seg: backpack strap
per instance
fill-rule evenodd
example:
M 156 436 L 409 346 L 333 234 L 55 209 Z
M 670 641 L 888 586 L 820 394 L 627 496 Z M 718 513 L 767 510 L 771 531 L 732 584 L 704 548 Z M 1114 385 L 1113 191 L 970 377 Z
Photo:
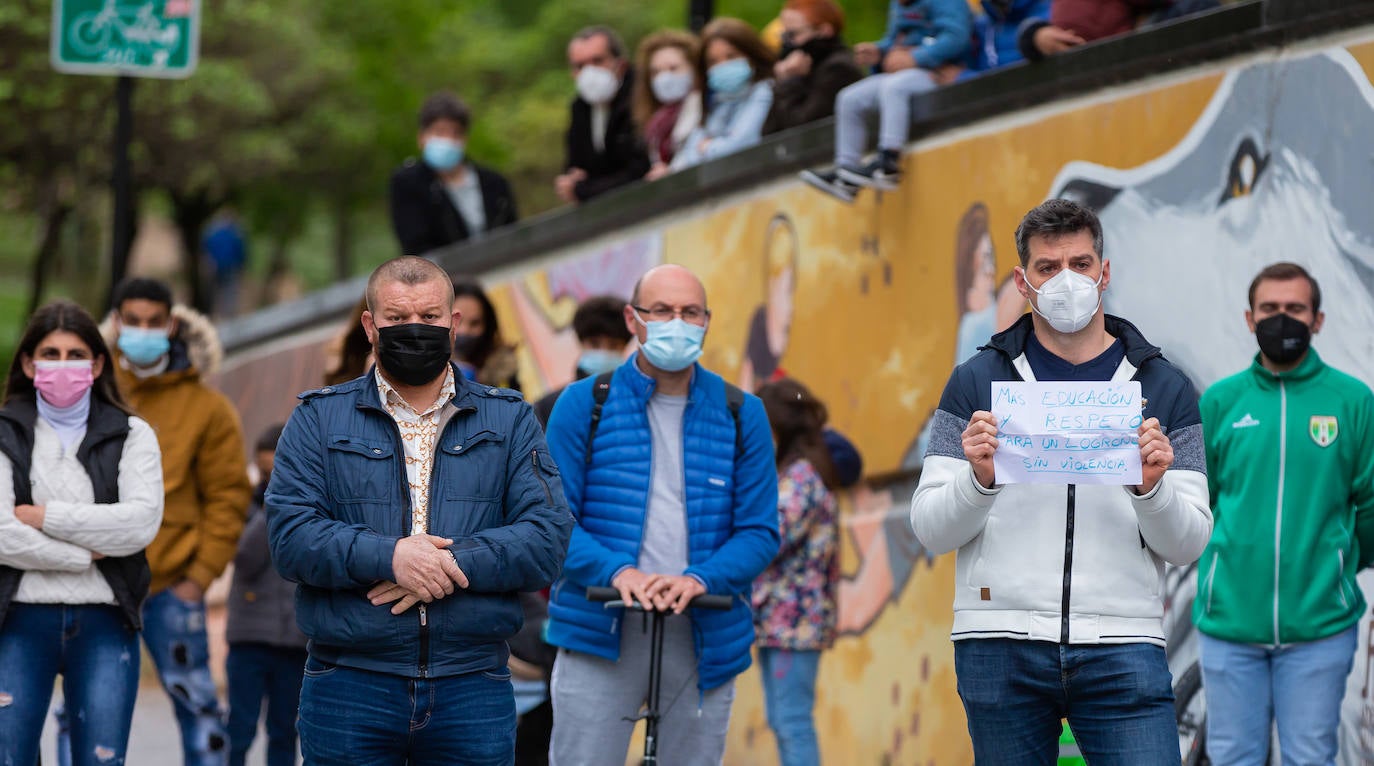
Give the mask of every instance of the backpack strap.
M 589 431 L 587 436 L 584 459 L 587 465 L 592 462 L 592 444 L 599 425 L 604 405 L 608 398 L 614 371 L 598 375 L 593 386 L 593 406 L 590 417 Z M 735 452 L 737 457 L 743 453 L 743 436 L 740 413 L 744 400 L 744 393 L 740 388 L 725 382 L 726 401 L 735 425 Z
M 589 466 L 592 461 L 592 447 L 602 414 L 603 407 L 608 398 L 610 386 L 614 371 L 598 374 L 593 386 L 593 406 L 590 417 L 589 430 L 587 436 L 585 450 L 585 461 Z

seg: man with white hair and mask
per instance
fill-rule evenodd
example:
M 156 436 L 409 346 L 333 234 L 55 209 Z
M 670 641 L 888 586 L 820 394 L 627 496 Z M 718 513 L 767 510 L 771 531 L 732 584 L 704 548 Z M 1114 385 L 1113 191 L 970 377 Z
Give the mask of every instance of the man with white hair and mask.
M 565 171 L 555 179 L 554 185 L 558 198 L 568 203 L 580 203 L 612 189 L 642 178 L 650 168 L 649 159 L 634 123 L 631 107 L 634 74 L 626 57 L 626 48 L 620 36 L 609 27 L 598 25 L 582 29 L 574 35 L 568 46 L 568 60 L 578 94 L 571 105 L 571 118 L 566 137 Z

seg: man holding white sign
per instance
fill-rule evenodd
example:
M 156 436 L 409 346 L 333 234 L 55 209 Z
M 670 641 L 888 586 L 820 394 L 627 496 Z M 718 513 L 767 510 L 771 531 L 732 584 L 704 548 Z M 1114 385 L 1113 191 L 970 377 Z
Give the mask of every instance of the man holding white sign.
M 1020 264 L 1014 282 L 1034 310 L 954 370 L 933 419 L 930 442 L 910 515 L 916 535 L 932 553 L 958 550 L 953 631 L 958 689 L 966 711 L 976 762 L 1008 766 L 1055 763 L 1062 718 L 1067 718 L 1085 757 L 1095 765 L 1179 764 L 1180 756 L 1162 626 L 1163 563 L 1185 564 L 1199 557 L 1211 532 L 1202 432 L 1195 391 L 1188 379 L 1127 321 L 1103 313 L 1100 296 L 1110 283 L 1110 264 L 1103 259 L 1101 223 L 1090 210 L 1065 200 L 1050 200 L 1028 212 L 1015 233 Z

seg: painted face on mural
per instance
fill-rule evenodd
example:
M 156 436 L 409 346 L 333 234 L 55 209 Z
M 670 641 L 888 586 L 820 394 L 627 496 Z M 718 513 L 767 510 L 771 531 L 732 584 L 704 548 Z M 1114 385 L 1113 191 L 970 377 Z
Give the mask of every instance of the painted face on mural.
M 986 310 L 995 300 L 996 284 L 996 266 L 995 255 L 990 235 L 985 233 L 980 239 L 974 255 L 975 263 L 974 278 L 966 296 L 967 311 L 974 312 Z
M 1202 388 L 1249 364 L 1256 340 L 1241 316 L 1247 306 L 1247 285 L 1262 265 L 1291 260 L 1305 267 L 1323 286 L 1323 304 L 1341 308 L 1324 322 L 1321 353 L 1326 362 L 1364 379 L 1374 379 L 1374 348 L 1367 329 L 1374 325 L 1374 219 L 1367 214 L 1368 199 L 1374 198 L 1374 174 L 1352 171 L 1347 154 L 1331 149 L 1331 125 L 1340 125 L 1346 135 L 1374 135 L 1374 92 L 1362 67 L 1349 52 L 1338 48 L 1299 58 L 1260 63 L 1228 74 L 1199 120 L 1174 149 L 1140 167 L 1122 170 L 1077 161 L 1064 167 L 1051 189 L 1051 196 L 1071 198 L 1096 209 L 1102 222 L 1120 285 L 1103 296 L 1107 312 L 1130 319 Z M 1303 88 L 1283 88 L 1276 98 L 1276 82 L 1304 82 Z M 1198 341 L 1199 327 L 1207 328 L 1206 341 Z

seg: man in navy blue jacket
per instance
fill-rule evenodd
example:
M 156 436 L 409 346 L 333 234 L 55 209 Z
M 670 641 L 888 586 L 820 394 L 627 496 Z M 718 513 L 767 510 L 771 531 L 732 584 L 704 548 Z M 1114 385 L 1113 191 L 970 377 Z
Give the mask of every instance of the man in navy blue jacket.
M 776 555 L 779 545 L 776 472 L 771 431 L 760 399 L 728 386 L 721 377 L 697 364 L 710 318 L 704 287 L 694 274 L 679 266 L 665 264 L 643 275 L 624 314 L 627 327 L 637 337 L 641 349 L 610 376 L 589 377 L 568 387 L 555 406 L 546 432 L 577 522 L 562 577 L 552 591 L 548 640 L 561 648 L 551 680 L 555 719 L 550 762 L 563 765 L 624 763 L 633 723 L 647 695 L 650 643 L 639 619 L 585 599 L 587 586 L 614 586 L 627 603 L 633 600 L 650 609 L 684 613 L 693 597 L 705 593 L 733 596 L 730 611 L 691 610 L 690 617 L 665 620 L 661 686 L 662 727 L 657 747 L 680 764 L 719 764 L 723 755 L 735 676 L 749 666 L 754 632 L 748 596 L 752 583 Z
M 308 764 L 508 764 L 514 756 L 515 715 L 506 642 L 521 626 L 522 610 L 516 593 L 546 587 L 559 574 L 572 526 L 559 478 L 531 409 L 516 392 L 476 385 L 457 373 L 449 360 L 458 319 L 451 280 L 442 269 L 420 258 L 404 257 L 382 264 L 370 278 L 362 324 L 374 348 L 378 366 L 354 381 L 303 394 L 280 440 L 266 502 L 273 560 L 281 575 L 298 583 L 297 621 L 310 640 L 299 712 L 300 747 Z

